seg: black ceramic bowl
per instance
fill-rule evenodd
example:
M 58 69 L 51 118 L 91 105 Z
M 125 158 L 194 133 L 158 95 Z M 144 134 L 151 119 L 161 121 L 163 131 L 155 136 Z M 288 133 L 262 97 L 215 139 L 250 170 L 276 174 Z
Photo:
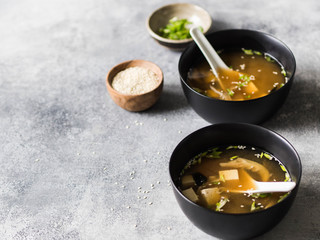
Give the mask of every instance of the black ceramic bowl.
M 190 105 L 199 115 L 210 123 L 229 122 L 244 122 L 257 124 L 266 120 L 274 114 L 282 105 L 287 97 L 293 81 L 296 67 L 296 64 L 294 56 L 290 49 L 282 42 L 276 38 L 268 34 L 262 32 L 247 30 L 225 30 L 212 33 L 206 36 L 209 41 L 216 50 L 230 48 L 242 48 L 255 50 L 268 53 L 277 59 L 283 66 L 287 72 L 288 82 L 280 89 L 266 96 L 256 99 L 241 101 L 227 101 L 215 99 L 205 96 L 192 89 L 187 83 L 187 78 L 190 68 L 201 61 L 205 61 L 204 57 L 195 43 L 191 44 L 182 54 L 179 61 L 179 73 L 184 93 Z
M 181 141 L 172 153 L 169 164 L 169 171 L 175 196 L 180 207 L 184 213 L 193 224 L 205 232 L 213 236 L 224 239 L 245 239 L 260 235 L 274 227 L 285 215 L 291 206 L 296 196 L 301 178 L 302 170 L 300 159 L 297 153 L 291 144 L 285 139 L 276 133 L 260 126 L 244 123 L 225 123 L 221 124 L 217 124 L 206 127 L 194 132 Z M 285 199 L 273 206 L 267 209 L 255 212 L 244 214 L 231 214 L 220 212 L 216 212 L 200 206 L 186 198 L 178 189 L 180 172 L 191 158 L 213 146 L 220 145 L 246 145 L 258 147 L 272 154 L 277 158 L 285 165 L 291 176 L 292 180 L 296 182 L 296 186 Z

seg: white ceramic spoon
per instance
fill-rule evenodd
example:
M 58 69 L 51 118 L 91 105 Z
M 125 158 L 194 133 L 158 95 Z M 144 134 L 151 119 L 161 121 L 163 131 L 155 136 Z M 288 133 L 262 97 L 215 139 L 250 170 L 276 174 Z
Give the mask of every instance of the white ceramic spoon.
M 263 193 L 282 192 L 289 192 L 295 188 L 296 184 L 295 182 L 260 182 L 255 180 L 245 171 L 243 171 L 241 175 L 242 182 L 245 178 L 247 182 L 250 182 L 250 189 L 242 189 L 244 188 L 237 190 L 231 190 L 231 192 L 246 193 L 250 194 L 257 193 Z
M 227 92 L 227 91 L 224 85 L 219 76 L 219 74 L 223 71 L 228 71 L 235 72 L 230 69 L 227 66 L 220 57 L 201 31 L 198 27 L 192 27 L 190 30 L 190 34 L 193 39 L 198 46 L 201 51 L 206 59 L 213 73 L 216 77 L 221 88 L 224 92 L 224 95 L 226 99 L 231 100 L 231 98 Z
M 220 75 L 225 75 L 230 79 L 234 79 L 234 81 L 238 81 L 241 73 L 233 70 L 228 67 L 223 61 L 220 57 L 207 39 L 198 27 L 192 27 L 190 30 L 190 34 L 193 39 L 198 46 L 201 51 L 209 64 L 210 68 L 211 68 L 214 75 L 216 76 L 218 83 L 223 91 L 223 92 L 218 94 L 222 94 L 222 99 L 228 100 L 232 100 L 232 99 L 228 92 L 224 82 L 220 79 Z M 255 92 L 259 90 L 252 81 L 250 81 L 247 88 L 248 92 Z M 230 87 L 230 90 L 234 90 L 234 87 Z M 216 89 L 212 89 L 216 91 Z

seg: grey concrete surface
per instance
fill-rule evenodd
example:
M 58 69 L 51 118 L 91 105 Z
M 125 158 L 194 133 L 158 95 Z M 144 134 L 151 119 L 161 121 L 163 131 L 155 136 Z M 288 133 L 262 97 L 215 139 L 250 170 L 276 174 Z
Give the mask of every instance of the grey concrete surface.
M 0 234 L 0 239 L 196 239 L 213 239 L 192 225 L 179 209 L 169 185 L 168 162 L 173 149 L 187 134 L 210 124 L 198 116 L 188 105 L 181 89 L 177 67 L 180 53 L 171 51 L 157 44 L 147 33 L 145 22 L 149 14 L 158 7 L 176 1 L 82 0 L 14 0 L 10 1 L 0 0 Z M 295 82 L 286 103 L 275 116 L 262 125 L 279 133 L 289 140 L 300 154 L 303 166 L 303 176 L 299 193 L 291 210 L 282 222 L 271 231 L 256 239 L 320 239 L 320 139 L 319 134 L 320 64 L 320 4 L 318 0 L 292 1 L 288 0 L 268 1 L 245 0 L 241 1 L 202 0 L 189 2 L 198 4 L 209 11 L 213 19 L 213 30 L 236 28 L 244 28 L 268 32 L 285 42 L 295 54 L 297 65 Z M 155 62 L 162 68 L 165 77 L 164 90 L 158 103 L 146 112 L 138 113 L 127 112 L 113 103 L 106 90 L 105 77 L 110 67 L 129 59 L 143 59 Z

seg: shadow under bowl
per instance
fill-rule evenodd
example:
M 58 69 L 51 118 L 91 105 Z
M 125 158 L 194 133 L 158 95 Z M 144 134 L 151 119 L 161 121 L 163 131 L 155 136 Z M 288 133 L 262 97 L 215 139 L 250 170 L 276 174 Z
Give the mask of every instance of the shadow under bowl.
M 179 143 L 172 153 L 169 164 L 169 173 L 171 178 L 174 194 L 180 207 L 189 220 L 196 226 L 203 231 L 213 236 L 224 239 L 248 239 L 262 234 L 276 226 L 284 217 L 292 205 L 298 191 L 302 172 L 301 162 L 297 152 L 287 140 L 278 134 L 261 126 L 244 123 L 221 123 L 202 128 L 190 134 Z M 229 145 L 245 145 L 259 148 L 271 153 L 284 164 L 296 186 L 287 197 L 280 202 L 273 206 L 264 210 L 245 214 L 231 214 L 213 211 L 192 202 L 181 193 L 179 189 L 181 171 L 185 166 L 188 161 L 198 154 L 214 146 Z
M 279 61 L 286 71 L 287 75 L 287 83 L 279 89 L 263 97 L 255 99 L 242 101 L 231 101 L 221 100 L 205 96 L 192 89 L 188 84 L 188 73 L 192 67 L 201 62 L 206 61 L 201 52 L 195 43 L 191 44 L 181 55 L 178 66 L 182 88 L 190 106 L 194 109 L 195 112 L 207 121 L 211 123 L 232 122 L 242 122 L 258 124 L 263 122 L 272 116 L 282 106 L 286 99 L 293 83 L 296 66 L 295 58 L 292 52 L 283 42 L 268 34 L 257 31 L 238 29 L 240 30 L 225 30 L 212 33 L 206 36 L 209 41 L 216 50 L 231 48 L 235 48 L 239 49 L 244 48 L 264 52 L 269 54 Z
M 110 96 L 115 103 L 122 108 L 126 110 L 136 112 L 143 111 L 149 108 L 155 104 L 158 100 L 162 92 L 163 86 L 163 74 L 160 68 L 155 64 L 151 62 L 143 60 L 130 60 L 121 63 L 113 67 L 108 73 L 106 79 L 106 86 Z M 145 68 L 150 70 L 156 74 L 159 80 L 158 85 L 152 90 L 144 93 L 132 95 L 126 94 L 121 93 L 115 90 L 112 86 L 112 82 L 116 74 L 130 67 L 138 67 Z

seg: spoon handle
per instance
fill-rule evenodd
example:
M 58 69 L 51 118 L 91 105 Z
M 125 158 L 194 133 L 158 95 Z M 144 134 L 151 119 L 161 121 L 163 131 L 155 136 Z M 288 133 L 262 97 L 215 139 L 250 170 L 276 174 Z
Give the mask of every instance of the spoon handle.
M 228 68 L 217 53 L 210 43 L 198 27 L 194 27 L 190 29 L 190 34 L 193 39 L 200 49 L 208 62 L 215 76 L 218 77 L 218 73 L 219 69 L 228 69 Z
M 296 183 L 294 182 L 255 182 L 256 188 L 257 189 L 250 191 L 250 190 L 247 192 L 252 193 L 260 193 L 277 192 L 288 192 L 292 190 L 296 185 Z
M 228 69 L 228 68 L 222 60 L 209 42 L 198 27 L 194 27 L 190 29 L 190 34 L 193 39 L 200 49 L 209 64 L 210 68 L 211 68 L 214 75 L 215 75 L 220 86 L 223 91 L 223 95 L 225 99 L 230 100 L 231 100 L 231 96 L 228 94 L 226 89 L 224 85 L 219 76 L 219 71 L 223 70 Z

